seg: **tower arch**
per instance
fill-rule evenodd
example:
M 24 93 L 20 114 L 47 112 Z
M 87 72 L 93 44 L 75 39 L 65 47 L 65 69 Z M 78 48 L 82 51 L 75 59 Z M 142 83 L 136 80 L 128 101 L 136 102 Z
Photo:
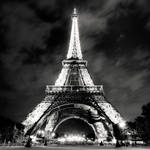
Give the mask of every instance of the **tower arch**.
M 59 109 L 55 109 L 51 115 L 56 117 L 47 120 L 45 120 L 46 123 L 47 121 L 47 124 L 44 128 L 45 131 L 51 133 L 51 134 L 55 133 L 56 130 L 59 125 L 63 122 L 69 119 L 80 119 L 82 120 L 92 127 L 93 130 L 95 135 L 95 139 L 104 140 L 106 140 L 108 136 L 108 135 L 112 137 L 110 138 L 113 138 L 113 132 L 110 132 L 110 122 L 99 115 L 97 109 L 89 105 L 81 104 L 73 104 L 71 105 L 66 105 L 65 108 L 63 104 L 63 106 L 59 106 Z M 54 119 L 58 121 L 53 121 Z M 38 127 L 40 126 L 38 125 L 37 125 Z M 44 120 L 43 122 L 44 124 Z M 50 134 L 49 136 L 51 136 Z M 38 128 L 37 129 L 38 131 Z
M 60 131 L 61 133 L 60 137 L 61 136 L 66 136 L 64 135 L 71 136 L 69 135 L 74 136 L 72 135 L 79 136 L 83 136 L 84 138 L 88 138 L 89 134 L 90 136 L 91 134 L 94 141 L 97 137 L 97 133 L 93 125 L 89 123 L 86 119 L 78 116 L 70 116 L 72 117 L 68 117 L 60 121 L 56 126 L 53 132 L 57 134 L 58 136 Z M 67 128 L 70 124 L 71 128 L 69 129 Z M 64 133 L 63 135 L 61 134 Z

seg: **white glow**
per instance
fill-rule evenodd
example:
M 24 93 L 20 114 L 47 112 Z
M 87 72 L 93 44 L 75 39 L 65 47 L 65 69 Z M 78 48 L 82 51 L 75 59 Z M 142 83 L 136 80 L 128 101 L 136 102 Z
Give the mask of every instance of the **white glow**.
M 101 102 L 101 100 L 98 104 L 105 113 L 114 124 L 119 124 L 126 121 L 124 121 L 124 120 L 119 113 L 120 112 L 118 112 L 113 108 L 111 104 L 105 101 L 106 102 Z
M 69 48 L 67 56 L 67 59 L 71 58 L 75 58 L 82 59 L 82 56 L 80 42 L 79 36 L 78 21 L 78 17 L 76 13 L 76 11 L 74 11 L 74 13 L 72 17 L 72 26 L 70 39 Z
M 46 124 L 45 131 L 53 132 L 52 131 L 54 127 L 55 121 L 55 119 L 56 121 L 55 116 L 56 118 L 55 113 L 54 113 L 47 119 L 48 123 Z
M 55 83 L 55 86 L 63 86 L 65 83 L 68 73 L 69 69 L 64 67 L 61 71 L 61 73 L 60 73 L 58 78 Z
M 62 138 L 58 138 L 58 141 L 63 144 L 64 142 L 65 144 L 66 140 L 63 136 Z
M 119 127 L 122 129 L 126 128 L 126 123 L 123 121 L 119 123 Z
M 37 143 L 37 137 L 33 135 L 31 135 L 30 138 L 31 138 L 33 143 Z
M 83 136 L 79 135 L 74 134 L 76 135 L 70 134 L 68 135 L 64 135 L 64 137 L 62 137 L 58 138 L 58 141 L 63 143 L 68 142 L 66 143 L 76 142 L 80 142 L 78 143 L 86 141 L 84 134 Z
M 42 135 L 40 136 L 44 137 L 45 133 L 43 130 L 38 130 L 37 134 Z
M 55 137 L 55 133 L 54 132 L 50 135 L 53 137 Z
M 98 133 L 98 139 L 106 138 L 104 139 L 106 139 L 108 135 L 107 136 L 107 132 L 105 128 L 104 127 L 103 123 L 99 122 L 96 122 L 95 125 L 96 129 Z
M 94 86 L 94 84 L 89 74 L 87 69 L 85 68 L 83 69 L 79 69 L 81 70 L 81 74 L 83 77 L 84 82 L 86 85 L 87 86 Z
M 41 103 L 36 106 L 34 110 L 30 113 L 28 115 L 25 121 L 23 121 L 23 123 L 25 126 L 25 131 L 33 124 L 37 121 L 44 112 L 50 105 L 50 103 L 45 103 L 43 100 Z
M 112 143 L 116 144 L 114 143 L 116 143 L 116 139 L 114 137 L 111 142 Z

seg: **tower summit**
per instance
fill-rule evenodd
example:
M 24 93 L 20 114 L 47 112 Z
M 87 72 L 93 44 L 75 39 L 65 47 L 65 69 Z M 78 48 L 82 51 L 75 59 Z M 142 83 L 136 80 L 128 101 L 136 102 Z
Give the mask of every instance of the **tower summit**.
M 75 7 L 72 15 L 72 25 L 70 39 L 69 47 L 67 57 L 67 59 L 82 59 L 82 55 L 80 43 L 79 33 L 78 22 L 78 16 L 76 8 Z
M 113 129 L 114 125 L 118 126 L 121 130 L 125 130 L 125 122 L 119 113 L 106 99 L 103 89 L 103 85 L 95 85 L 91 78 L 87 68 L 87 64 L 86 60 L 83 60 L 81 51 L 79 35 L 78 22 L 78 14 L 75 8 L 72 15 L 72 23 L 70 39 L 69 47 L 67 57 L 66 59 L 62 61 L 62 69 L 54 85 L 46 85 L 46 95 L 43 101 L 37 105 L 33 111 L 28 115 L 26 119 L 23 123 L 26 126 L 24 131 L 26 135 L 31 135 L 34 139 L 42 133 L 47 137 L 45 138 L 50 140 L 57 138 L 57 141 L 63 142 L 61 141 L 76 143 L 85 141 L 90 138 L 93 140 L 93 143 L 97 141 L 99 143 L 108 139 L 114 141 L 115 137 L 114 131 Z M 81 129 L 79 126 L 83 126 L 83 123 L 86 128 Z M 52 136 L 57 134 L 57 137 Z
M 63 66 L 63 67 L 60 74 L 55 83 L 55 86 L 66 86 L 70 85 L 77 86 L 94 86 L 94 84 L 86 67 L 87 63 L 87 61 L 83 60 L 82 55 L 80 43 L 79 33 L 78 22 L 78 16 L 76 8 L 74 8 L 72 16 L 72 23 L 70 39 L 68 52 L 67 55 L 67 59 L 62 62 Z

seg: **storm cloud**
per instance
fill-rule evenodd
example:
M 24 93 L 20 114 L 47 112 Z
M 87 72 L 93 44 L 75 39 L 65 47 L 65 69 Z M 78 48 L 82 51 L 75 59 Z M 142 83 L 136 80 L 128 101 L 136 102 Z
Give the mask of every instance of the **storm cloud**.
M 64 0 L 61 1 L 57 0 L 20 0 L 22 1 L 16 0 L 12 1 L 9 0 L 5 1 L 1 1 L 0 18 L 0 65 L 1 69 L 0 80 L 0 115 L 2 115 L 21 122 L 25 117 L 44 97 L 44 89 L 46 84 L 54 84 L 61 69 L 61 62 L 65 57 L 67 52 L 71 25 L 71 14 L 74 7 L 76 7 L 79 12 L 79 21 L 81 45 L 84 59 L 88 60 L 88 66 L 89 72 L 95 84 L 103 84 L 106 96 L 111 103 L 116 107 L 127 120 L 133 119 L 140 114 L 141 106 L 149 102 L 150 92 L 150 88 L 149 81 L 150 71 L 149 67 L 150 63 L 150 41 L 150 4 L 148 0 L 103 0 L 99 1 L 95 0 L 92 1 L 88 0 L 81 2 L 78 0 L 74 1 Z

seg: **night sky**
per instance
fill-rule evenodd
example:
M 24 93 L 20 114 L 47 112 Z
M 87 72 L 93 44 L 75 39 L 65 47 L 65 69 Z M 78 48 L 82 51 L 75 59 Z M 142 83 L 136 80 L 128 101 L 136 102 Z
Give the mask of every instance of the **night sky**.
M 71 14 L 74 7 L 76 7 L 80 15 L 79 18 L 79 25 L 81 44 L 84 59 L 88 60 L 88 70 L 95 84 L 103 84 L 106 96 L 112 104 L 122 115 L 126 120 L 132 120 L 141 113 L 141 106 L 146 103 L 150 102 L 150 17 L 150 0 L 85 0 L 81 2 L 80 0 L 73 1 L 69 0 L 1 0 L 0 3 L 0 115 L 7 117 L 16 121 L 23 121 L 28 113 L 45 97 L 45 84 L 54 84 L 61 70 L 61 61 L 66 57 L 69 41 L 71 25 Z

